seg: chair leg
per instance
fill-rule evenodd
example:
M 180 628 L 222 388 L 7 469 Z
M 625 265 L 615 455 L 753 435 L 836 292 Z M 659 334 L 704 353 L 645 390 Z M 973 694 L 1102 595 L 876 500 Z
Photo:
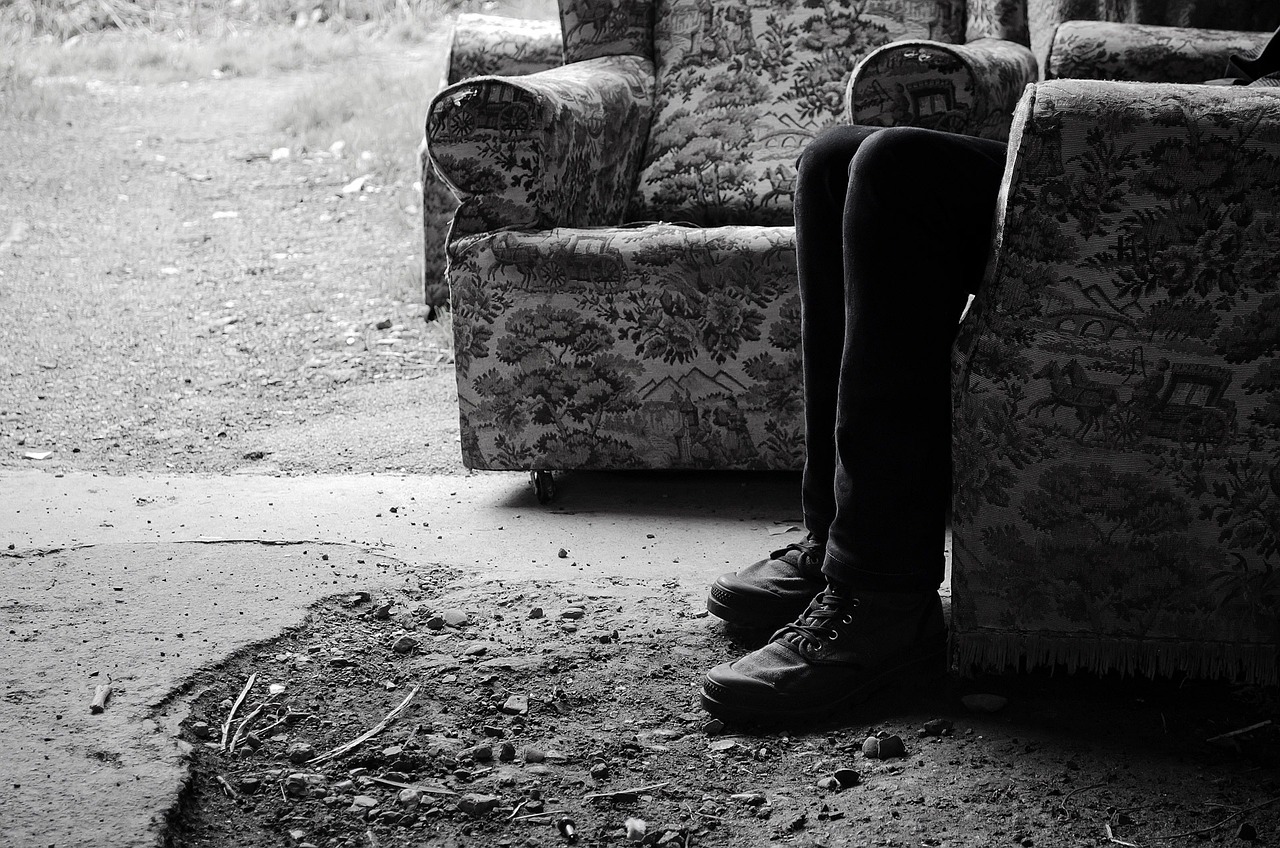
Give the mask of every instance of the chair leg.
M 539 504 L 547 504 L 554 499 L 556 491 L 553 472 L 545 470 L 531 470 L 530 477 Z

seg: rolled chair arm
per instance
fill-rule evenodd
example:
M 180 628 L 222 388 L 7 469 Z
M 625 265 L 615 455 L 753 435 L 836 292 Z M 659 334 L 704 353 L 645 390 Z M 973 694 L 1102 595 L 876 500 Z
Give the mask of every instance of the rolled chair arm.
M 1013 112 L 1025 87 L 1037 79 L 1038 69 L 1030 49 L 1008 40 L 986 38 L 960 45 L 926 41 L 893 42 L 872 52 L 856 66 L 848 84 L 847 99 L 850 118 L 854 124 L 873 126 L 916 126 L 1004 141 L 1008 138 Z
M 1233 54 L 1254 55 L 1272 35 L 1268 32 L 1244 32 L 1077 20 L 1064 22 L 1056 28 L 1045 70 L 1045 78 L 1098 79 L 1175 83 L 1198 83 L 1225 76 L 1228 58 Z
M 426 130 L 428 153 L 436 170 L 462 201 L 454 220 L 453 237 L 510 226 L 542 228 L 620 224 L 635 185 L 651 118 L 654 95 L 654 73 L 651 61 L 635 56 L 613 56 L 584 61 L 522 77 L 481 77 L 450 86 L 435 97 L 428 112 Z

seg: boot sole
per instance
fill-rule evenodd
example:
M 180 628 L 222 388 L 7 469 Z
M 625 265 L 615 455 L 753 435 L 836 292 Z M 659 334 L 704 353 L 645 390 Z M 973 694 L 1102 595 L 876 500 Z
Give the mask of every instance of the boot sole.
M 744 703 L 729 690 L 705 677 L 701 701 L 703 708 L 712 715 L 727 721 L 746 724 L 775 725 L 817 721 L 831 717 L 864 703 L 885 690 L 895 687 L 927 689 L 934 686 L 941 675 L 945 675 L 947 637 L 944 633 L 917 648 L 900 662 L 881 670 L 853 689 L 841 696 L 819 704 L 773 705 L 756 705 Z

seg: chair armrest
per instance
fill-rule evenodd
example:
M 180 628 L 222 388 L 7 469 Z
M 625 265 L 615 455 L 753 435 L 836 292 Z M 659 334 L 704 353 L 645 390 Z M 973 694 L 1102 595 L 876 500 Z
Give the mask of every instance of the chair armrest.
M 1045 79 L 1104 79 L 1148 82 L 1197 83 L 1225 76 L 1228 58 L 1233 54 L 1254 55 L 1272 35 L 1268 32 L 1244 32 L 1077 20 L 1062 22 L 1055 31 L 1045 69 Z
M 1010 351 L 1051 322 L 1058 332 L 1072 333 L 1056 316 L 1074 315 L 1075 334 L 1092 339 L 1100 333 L 1126 355 L 1136 346 L 1191 343 L 1213 349 L 1233 310 L 1247 309 L 1248 291 L 1272 291 L 1280 268 L 1274 233 L 1280 228 L 1280 88 L 1057 80 L 1030 86 L 1016 112 L 996 217 L 993 253 L 984 283 L 961 329 L 956 361 L 976 380 L 1001 381 L 1031 367 L 1029 360 Z
M 563 65 L 563 48 L 559 22 L 524 19 L 470 13 L 459 15 L 453 27 L 445 68 L 444 81 L 450 85 L 472 77 L 488 75 L 524 75 Z
M 428 153 L 437 171 L 462 201 L 453 224 L 453 237 L 509 226 L 540 228 L 620 224 L 636 182 L 651 119 L 654 94 L 654 73 L 651 61 L 635 56 L 612 56 L 585 61 L 521 77 L 481 77 L 450 86 L 434 98 L 427 115 L 426 132 Z
M 873 51 L 855 67 L 847 89 L 848 109 L 852 123 L 871 126 L 916 126 L 1004 141 L 1008 136 L 1013 112 L 1025 87 L 1037 79 L 1037 65 L 1028 47 L 1002 39 L 981 39 L 962 45 L 925 41 L 895 42 Z

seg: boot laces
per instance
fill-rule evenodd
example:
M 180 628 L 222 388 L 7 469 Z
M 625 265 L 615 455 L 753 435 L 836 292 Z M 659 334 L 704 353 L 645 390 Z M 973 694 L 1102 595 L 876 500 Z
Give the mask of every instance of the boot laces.
M 802 541 L 790 544 L 785 548 L 770 553 L 771 559 L 783 560 L 792 552 L 798 552 L 797 567 L 803 572 L 808 572 L 816 576 L 820 574 L 821 564 L 821 553 L 826 546 L 810 537 Z
M 837 592 L 828 586 L 825 590 L 815 597 L 803 614 L 794 622 L 779 629 L 773 636 L 773 640 L 784 640 L 790 642 L 806 652 L 817 651 L 825 642 L 834 641 L 840 637 L 840 627 L 852 623 L 852 609 L 858 606 L 858 600 Z

